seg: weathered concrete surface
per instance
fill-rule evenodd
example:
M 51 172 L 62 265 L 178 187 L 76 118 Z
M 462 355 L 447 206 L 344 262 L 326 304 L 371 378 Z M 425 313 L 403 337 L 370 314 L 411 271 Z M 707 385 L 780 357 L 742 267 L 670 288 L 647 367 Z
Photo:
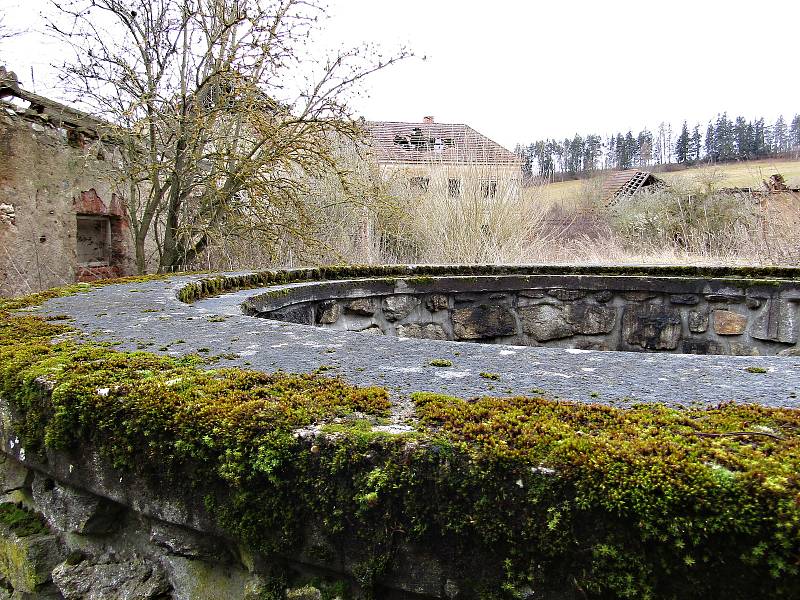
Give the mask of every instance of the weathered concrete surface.
M 400 420 L 410 415 L 409 394 L 416 391 L 440 392 L 464 397 L 538 393 L 570 400 L 627 404 L 638 402 L 662 402 L 670 405 L 715 404 L 723 401 L 758 402 L 774 406 L 798 406 L 797 395 L 800 384 L 800 357 L 704 356 L 591 351 L 572 349 L 479 344 L 379 336 L 251 317 L 241 314 L 240 305 L 245 299 L 267 290 L 249 290 L 211 298 L 188 305 L 176 300 L 176 290 L 199 277 L 177 277 L 170 280 L 93 288 L 85 294 L 51 300 L 37 312 L 68 315 L 87 340 L 120 342 L 119 349 L 140 349 L 177 356 L 204 349 L 219 357 L 218 365 L 235 365 L 267 371 L 310 372 L 324 365 L 332 375 L 340 375 L 356 385 L 383 385 L 392 392 L 396 405 L 395 417 Z M 444 368 L 430 367 L 431 359 L 449 359 L 453 366 Z M 481 379 L 480 372 L 498 373 L 500 381 Z M 750 365 L 767 369 L 763 374 L 745 371 Z M 396 289 L 408 292 L 408 285 L 398 281 Z

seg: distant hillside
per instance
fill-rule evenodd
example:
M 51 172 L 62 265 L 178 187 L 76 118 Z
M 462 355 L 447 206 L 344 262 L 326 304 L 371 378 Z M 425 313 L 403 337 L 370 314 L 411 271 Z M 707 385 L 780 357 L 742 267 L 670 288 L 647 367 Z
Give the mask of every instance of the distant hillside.
M 800 185 L 800 160 L 775 160 L 765 159 L 761 160 L 720 164 L 711 166 L 705 165 L 691 167 L 675 171 L 657 173 L 658 176 L 668 182 L 681 178 L 689 178 L 701 176 L 710 171 L 714 171 L 720 175 L 719 187 L 748 187 L 761 188 L 763 180 L 776 173 L 782 174 L 789 185 Z M 552 183 L 533 189 L 531 193 L 540 194 L 543 202 L 569 205 L 580 204 L 582 199 L 595 187 L 600 185 L 605 175 L 586 180 L 576 180 Z

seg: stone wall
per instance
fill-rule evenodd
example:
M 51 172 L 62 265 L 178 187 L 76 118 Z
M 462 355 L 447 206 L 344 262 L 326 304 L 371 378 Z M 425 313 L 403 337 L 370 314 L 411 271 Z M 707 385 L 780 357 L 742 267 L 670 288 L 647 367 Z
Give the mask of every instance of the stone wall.
M 764 282 L 744 285 L 740 282 L 667 278 L 567 277 L 525 282 L 513 277 L 501 283 L 495 279 L 454 278 L 438 281 L 405 280 L 397 289 L 384 283 L 353 282 L 350 286 L 329 286 L 316 297 L 308 297 L 308 286 L 288 288 L 247 300 L 245 312 L 268 318 L 337 329 L 405 337 L 534 346 L 542 345 L 579 349 L 668 352 L 694 354 L 768 355 L 797 353 L 797 311 L 800 292 L 792 283 Z
M 62 122 L 57 123 L 19 99 L 15 102 L 0 102 L 0 295 L 18 295 L 78 281 L 131 274 L 133 269 L 132 241 L 122 199 L 118 154 L 112 145 L 102 143 L 87 130 L 79 130 Z M 80 264 L 77 251 L 78 237 L 77 219 L 80 214 L 107 220 L 110 226 L 111 250 L 107 264 Z
M 423 549 L 404 544 L 397 549 L 394 559 L 370 593 L 360 588 L 354 575 L 362 558 L 353 547 L 334 545 L 317 529 L 319 523 L 308 523 L 306 541 L 293 556 L 268 561 L 223 534 L 204 505 L 204 491 L 173 481 L 169 484 L 117 470 L 109 461 L 86 447 L 76 452 L 49 452 L 44 461 L 26 452 L 10 426 L 11 416 L 0 398 L 0 577 L 0 600 L 262 600 L 282 598 L 289 600 L 322 600 L 322 590 L 328 598 L 404 600 L 455 599 L 460 589 L 449 577 L 441 562 Z

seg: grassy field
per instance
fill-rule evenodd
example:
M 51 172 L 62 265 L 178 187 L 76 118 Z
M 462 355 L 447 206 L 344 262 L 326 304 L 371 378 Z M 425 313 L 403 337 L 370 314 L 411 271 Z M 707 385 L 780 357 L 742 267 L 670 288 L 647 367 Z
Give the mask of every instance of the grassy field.
M 709 166 L 699 166 L 679 171 L 657 174 L 668 183 L 681 178 L 706 177 L 711 173 L 717 173 L 719 187 L 749 187 L 760 188 L 763 180 L 776 173 L 780 173 L 790 185 L 800 186 L 800 161 L 772 160 L 760 160 Z M 560 204 L 566 207 L 582 203 L 583 198 L 592 197 L 592 192 L 601 186 L 603 177 L 586 180 L 575 180 L 548 184 L 534 190 L 546 204 Z

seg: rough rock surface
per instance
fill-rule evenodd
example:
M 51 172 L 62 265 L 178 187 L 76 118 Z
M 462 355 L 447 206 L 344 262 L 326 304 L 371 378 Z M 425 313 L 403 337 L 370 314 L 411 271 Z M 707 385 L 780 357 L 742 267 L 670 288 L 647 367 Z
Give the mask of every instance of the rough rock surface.
M 728 310 L 715 310 L 713 313 L 714 331 L 719 335 L 741 335 L 745 331 L 748 321 L 747 316 Z
M 66 600 L 146 600 L 164 598 L 170 588 L 164 569 L 157 563 L 145 560 L 94 564 L 86 560 L 73 565 L 66 562 L 56 567 L 52 573 L 53 581 Z
M 677 348 L 681 330 L 681 321 L 679 313 L 670 307 L 649 303 L 635 306 L 630 306 L 625 309 L 622 322 L 623 336 L 626 342 L 631 345 L 637 345 L 649 350 L 669 350 Z
M 513 315 L 506 307 L 494 305 L 481 305 L 476 307 L 455 309 L 452 316 L 454 333 L 457 339 L 470 340 L 512 335 L 516 333 L 516 323 Z
M 75 488 L 60 484 L 42 475 L 37 474 L 32 485 L 33 498 L 45 518 L 51 525 L 65 532 L 88 534 L 104 534 L 114 530 L 119 524 L 118 517 L 122 509 L 120 505 Z
M 441 325 L 437 323 L 431 323 L 421 324 L 414 323 L 405 325 L 398 325 L 397 330 L 397 335 L 403 337 L 408 337 L 435 340 L 444 340 L 448 339 L 447 334 Z
M 368 316 L 374 314 L 376 309 L 375 300 L 371 298 L 359 298 L 350 301 L 346 306 L 347 310 L 356 314 Z
M 523 307 L 518 310 L 523 332 L 531 336 L 536 340 L 540 342 L 572 336 L 575 330 L 568 321 L 563 308 L 549 304 L 539 304 Z
M 610 333 L 615 328 L 617 313 L 617 309 L 609 306 L 600 306 L 582 302 L 568 305 L 566 308 L 566 319 L 574 328 L 577 333 L 590 335 Z
M 418 298 L 410 295 L 395 295 L 384 298 L 382 302 L 383 313 L 387 320 L 392 321 L 397 321 L 409 315 L 421 302 Z

